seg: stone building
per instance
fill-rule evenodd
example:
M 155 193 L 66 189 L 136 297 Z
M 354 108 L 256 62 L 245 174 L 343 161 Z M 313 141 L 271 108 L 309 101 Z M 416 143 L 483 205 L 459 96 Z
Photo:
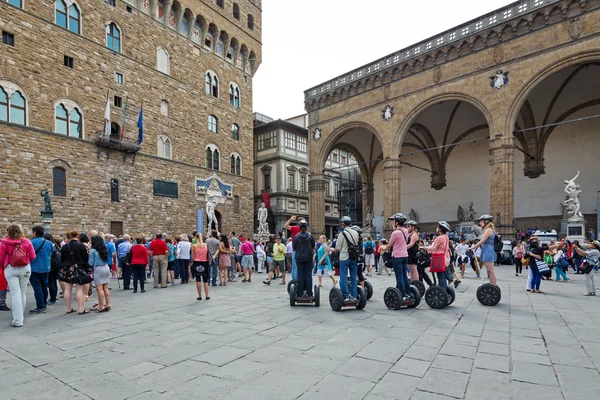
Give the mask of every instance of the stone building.
M 287 220 L 293 215 L 307 220 L 310 225 L 309 212 L 310 194 L 308 190 L 308 156 L 307 152 L 308 132 L 306 128 L 307 116 L 305 114 L 285 120 L 274 120 L 261 114 L 255 113 L 254 179 L 255 207 L 255 215 L 262 202 L 266 202 L 269 209 L 268 223 L 270 233 L 281 232 Z M 344 150 L 336 149 L 330 156 L 326 163 L 325 210 L 326 225 L 325 232 L 328 237 L 332 237 L 339 223 L 340 208 L 339 197 L 344 191 L 344 181 L 340 179 L 343 170 L 353 170 L 356 163 L 354 158 Z
M 305 106 L 309 116 L 309 133 L 319 129 L 321 138 L 309 140 L 309 165 L 310 217 L 316 233 L 324 232 L 326 223 L 325 165 L 332 150 L 341 147 L 351 150 L 359 163 L 366 193 L 363 207 L 372 206 L 375 215 L 415 211 L 424 230 L 432 229 L 439 220 L 458 222 L 457 207 L 467 208 L 472 201 L 476 215 L 492 214 L 501 233 L 508 234 L 518 229 L 534 226 L 559 230 L 563 212 L 561 204 L 565 200 L 564 181 L 571 179 L 580 171 L 577 182 L 581 187 L 581 209 L 591 229 L 596 225 L 599 160 L 597 149 L 600 108 L 600 1 L 521 0 L 374 61 L 305 91 Z
M 251 230 L 253 223 L 252 216 L 240 211 L 252 207 L 253 154 L 249 149 L 253 140 L 252 79 L 261 61 L 261 0 L 179 0 L 51 0 L 47 1 L 1 0 L 0 5 L 0 144 L 0 155 L 4 162 L 0 174 L 0 221 L 22 223 L 25 227 L 40 222 L 41 191 L 49 188 L 54 211 L 53 232 L 63 232 L 67 229 L 95 229 L 113 233 L 190 232 L 200 226 L 206 230 L 205 204 L 209 197 L 214 196 L 220 230 Z M 138 146 L 138 117 L 143 106 L 143 142 Z M 107 98 L 110 105 L 110 127 L 105 129 Z

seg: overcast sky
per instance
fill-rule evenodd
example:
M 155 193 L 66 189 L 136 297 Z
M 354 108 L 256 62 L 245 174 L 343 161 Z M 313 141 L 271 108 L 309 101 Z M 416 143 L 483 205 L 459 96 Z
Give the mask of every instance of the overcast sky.
M 400 0 L 304 0 L 300 1 L 282 0 L 263 0 L 262 31 L 263 52 L 261 65 L 254 78 L 254 110 L 274 118 L 287 118 L 304 113 L 304 91 L 346 72 L 494 10 L 510 3 L 508 0 L 427 0 L 416 1 Z

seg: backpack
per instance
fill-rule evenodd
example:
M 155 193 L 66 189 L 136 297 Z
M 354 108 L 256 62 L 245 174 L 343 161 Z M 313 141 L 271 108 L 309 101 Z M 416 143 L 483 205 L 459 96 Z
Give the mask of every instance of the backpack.
M 362 246 L 359 244 L 357 244 L 352 241 L 350 241 L 346 235 L 346 232 L 341 232 L 344 237 L 347 243 L 348 247 L 349 259 L 355 261 L 359 259 L 362 254 Z
M 367 255 L 370 255 L 374 253 L 374 248 L 373 250 L 372 242 L 367 242 L 365 249 L 365 252 L 363 252 Z
M 9 258 L 8 264 L 12 267 L 26 267 L 29 263 L 29 258 L 25 250 L 21 246 L 21 244 L 16 244 L 14 249 Z
M 493 247 L 494 245 L 494 250 L 496 253 L 500 253 L 502 251 L 503 247 L 502 238 L 501 240 L 501 235 L 496 234 L 494 240 Z
M 53 250 L 51 254 L 50 262 L 51 266 L 51 270 L 59 270 L 62 266 L 61 252 L 53 243 Z

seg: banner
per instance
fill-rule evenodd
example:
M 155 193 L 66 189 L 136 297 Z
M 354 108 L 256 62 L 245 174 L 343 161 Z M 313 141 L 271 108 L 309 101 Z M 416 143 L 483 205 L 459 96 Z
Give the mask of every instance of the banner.
M 203 223 L 203 216 L 204 210 L 202 209 L 198 209 L 197 212 L 197 229 L 196 229 L 200 234 L 204 234 L 203 229 L 204 224 Z
M 270 193 L 262 193 L 261 196 L 261 203 L 264 203 L 266 208 L 271 208 L 270 201 Z

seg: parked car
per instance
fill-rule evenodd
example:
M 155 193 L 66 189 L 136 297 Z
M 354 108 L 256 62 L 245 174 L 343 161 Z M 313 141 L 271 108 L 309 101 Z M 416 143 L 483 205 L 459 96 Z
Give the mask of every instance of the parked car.
M 502 251 L 501 253 L 500 264 L 510 265 L 514 265 L 514 261 L 512 253 L 513 246 L 511 240 L 504 240 L 502 241 L 503 245 Z

